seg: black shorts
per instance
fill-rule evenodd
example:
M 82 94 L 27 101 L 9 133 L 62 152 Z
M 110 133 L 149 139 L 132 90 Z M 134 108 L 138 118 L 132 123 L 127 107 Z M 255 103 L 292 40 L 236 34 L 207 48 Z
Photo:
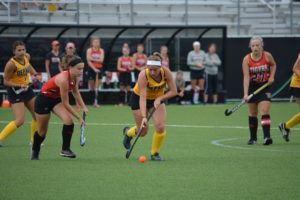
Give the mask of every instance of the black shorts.
M 88 69 L 89 80 L 96 80 L 96 73 L 90 66 Z M 101 80 L 103 76 L 104 71 L 103 70 L 103 66 L 102 68 L 96 68 L 101 71 L 98 73 L 98 79 Z
M 271 101 L 271 99 L 270 86 L 267 87 L 257 94 L 252 97 L 248 102 L 249 103 L 259 103 L 263 101 Z M 251 84 L 251 82 L 249 86 L 248 95 L 249 95 L 259 88 L 265 84 L 266 83 L 256 84 Z
M 119 85 L 126 86 L 131 86 L 132 84 L 131 72 L 120 72 L 119 79 Z
M 45 96 L 41 93 L 39 93 L 36 98 L 35 103 L 34 109 L 36 113 L 41 114 L 48 114 L 53 110 L 54 106 L 61 102 L 61 98 L 50 98 Z
M 31 99 L 35 97 L 35 95 L 32 89 L 32 88 L 29 87 L 27 91 L 21 92 L 20 94 L 16 94 L 14 90 L 16 90 L 21 89 L 17 87 L 13 89 L 12 87 L 7 87 L 7 89 L 8 99 L 11 104 L 23 102 L 27 102 L 31 100 Z
M 290 87 L 289 90 L 290 95 L 295 97 L 298 98 L 300 97 L 300 88 L 292 87 Z
M 192 70 L 191 68 L 190 75 L 190 79 L 193 80 L 204 79 L 204 69 L 200 70 Z
M 212 75 L 206 74 L 205 79 L 205 94 L 217 94 L 217 75 Z
M 133 92 L 132 92 L 129 102 L 129 106 L 130 106 L 132 110 L 138 110 L 140 109 L 139 102 L 140 96 L 139 96 Z M 147 100 L 146 104 L 146 108 L 149 109 L 153 107 L 154 107 L 154 101 L 156 100 L 151 100 L 147 99 L 146 102 Z M 163 101 L 162 103 L 164 103 Z

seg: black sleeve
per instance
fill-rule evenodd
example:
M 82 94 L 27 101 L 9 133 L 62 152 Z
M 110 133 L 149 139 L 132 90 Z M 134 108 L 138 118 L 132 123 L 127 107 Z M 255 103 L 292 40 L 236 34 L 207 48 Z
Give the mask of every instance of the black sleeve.
M 46 57 L 45 55 L 45 60 L 51 60 L 51 56 L 52 58 L 51 53 L 50 51 L 49 53 L 47 53 Z

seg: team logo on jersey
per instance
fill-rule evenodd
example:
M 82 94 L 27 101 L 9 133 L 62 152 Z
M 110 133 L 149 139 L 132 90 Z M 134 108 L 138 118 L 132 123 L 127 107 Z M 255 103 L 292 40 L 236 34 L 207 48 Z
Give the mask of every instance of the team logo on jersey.
M 166 84 L 165 83 L 159 86 L 152 86 L 152 88 L 148 82 L 147 87 L 148 88 L 153 91 L 156 91 L 161 89 L 165 87 Z
M 250 72 L 252 73 L 256 73 L 269 71 L 268 65 L 261 65 L 263 66 L 250 67 Z
M 16 72 L 17 76 L 22 76 L 27 75 L 30 71 L 29 65 L 28 67 L 27 67 L 23 69 L 19 70 Z

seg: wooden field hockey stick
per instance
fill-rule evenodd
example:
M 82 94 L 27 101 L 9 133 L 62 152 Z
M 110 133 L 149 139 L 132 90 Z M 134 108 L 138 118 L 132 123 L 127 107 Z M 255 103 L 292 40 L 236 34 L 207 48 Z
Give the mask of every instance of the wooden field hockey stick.
M 241 102 L 237 105 L 233 107 L 229 112 L 227 108 L 225 111 L 225 116 L 229 116 L 230 115 L 237 110 L 244 104 L 247 102 L 245 100 L 241 100 L 243 101 Z M 269 86 L 269 83 L 267 83 L 265 84 L 256 90 L 247 97 L 247 101 L 249 101 L 252 97 L 260 92 L 268 86 Z
M 84 123 L 82 124 L 80 130 L 81 128 L 80 133 L 80 146 L 84 146 L 86 142 L 86 139 L 84 135 L 85 127 L 85 121 L 86 115 L 83 111 L 83 119 Z
M 136 143 L 145 127 L 145 125 L 143 125 L 139 130 L 137 134 L 137 136 L 134 142 L 131 147 L 126 153 L 126 155 L 125 155 L 127 159 L 129 158 L 132 151 Z M 148 123 L 151 118 L 153 114 L 156 110 L 154 107 L 149 113 L 147 119 Z
M 99 72 L 96 72 L 95 88 L 95 95 L 94 104 L 98 104 L 98 91 L 99 87 L 98 89 L 99 78 L 98 75 L 99 77 Z

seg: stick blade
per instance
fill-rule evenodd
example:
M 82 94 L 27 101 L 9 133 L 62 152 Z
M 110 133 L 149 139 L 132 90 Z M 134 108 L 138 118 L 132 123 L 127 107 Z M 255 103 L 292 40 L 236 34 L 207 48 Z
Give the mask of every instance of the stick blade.
M 127 160 L 130 156 L 130 153 L 132 152 L 128 151 L 127 151 L 125 156 Z
M 224 113 L 226 117 L 227 116 L 228 116 L 232 114 L 232 111 L 228 111 L 228 109 L 226 109 Z

